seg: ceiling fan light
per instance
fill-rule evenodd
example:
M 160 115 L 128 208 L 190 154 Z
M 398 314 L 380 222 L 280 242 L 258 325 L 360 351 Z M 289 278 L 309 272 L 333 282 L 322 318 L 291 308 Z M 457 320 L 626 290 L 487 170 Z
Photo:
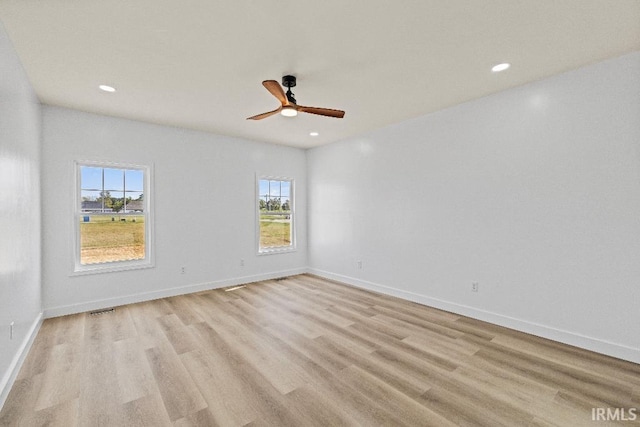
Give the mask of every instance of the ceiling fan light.
M 286 106 L 288 107 L 283 107 L 280 113 L 281 113 L 282 116 L 289 117 L 294 117 L 298 114 L 296 109 L 292 107 Z

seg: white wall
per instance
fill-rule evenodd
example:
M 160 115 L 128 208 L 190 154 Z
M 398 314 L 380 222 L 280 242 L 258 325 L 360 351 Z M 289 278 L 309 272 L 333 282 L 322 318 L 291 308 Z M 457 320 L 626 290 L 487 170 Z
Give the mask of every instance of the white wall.
M 303 150 L 169 127 L 148 124 L 53 107 L 45 106 L 43 112 L 43 281 L 45 316 L 51 316 L 193 291 L 304 271 L 307 264 L 306 217 L 306 156 Z M 138 164 L 152 164 L 154 168 L 153 201 L 155 212 L 155 268 L 112 273 L 73 276 L 73 248 L 74 160 L 96 160 Z M 285 254 L 257 255 L 255 210 L 256 206 L 255 173 L 295 178 L 296 202 L 297 251 Z M 181 265 L 186 267 L 186 274 L 180 274 Z M 245 267 L 240 267 L 240 259 L 245 259 Z
M 14 49 L 3 27 L 0 22 L 0 262 L 0 409 L 5 399 L 31 338 L 37 330 L 41 316 L 40 246 L 40 106 Z M 13 339 L 10 339 L 10 322 L 15 323 Z
M 640 56 L 639 52 L 520 87 L 308 152 L 310 265 L 314 272 L 345 281 L 640 362 Z M 479 293 L 470 292 L 473 281 L 479 282 Z

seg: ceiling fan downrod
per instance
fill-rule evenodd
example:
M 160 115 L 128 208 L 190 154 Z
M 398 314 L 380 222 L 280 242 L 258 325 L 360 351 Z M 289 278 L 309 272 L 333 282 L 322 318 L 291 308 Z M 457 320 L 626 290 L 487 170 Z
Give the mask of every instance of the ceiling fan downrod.
M 288 89 L 286 93 L 286 94 L 288 101 L 294 104 L 297 104 L 294 95 L 291 90 L 291 88 L 296 86 L 296 77 L 291 75 L 285 75 L 282 79 L 282 85 Z

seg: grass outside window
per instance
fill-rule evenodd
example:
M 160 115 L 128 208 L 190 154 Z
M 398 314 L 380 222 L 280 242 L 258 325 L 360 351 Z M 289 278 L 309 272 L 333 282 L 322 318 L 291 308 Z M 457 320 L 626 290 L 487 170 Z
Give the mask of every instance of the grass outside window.
M 141 260 L 145 258 L 145 218 L 141 215 L 137 216 L 83 215 L 80 219 L 80 261 L 82 265 L 86 265 L 122 261 Z

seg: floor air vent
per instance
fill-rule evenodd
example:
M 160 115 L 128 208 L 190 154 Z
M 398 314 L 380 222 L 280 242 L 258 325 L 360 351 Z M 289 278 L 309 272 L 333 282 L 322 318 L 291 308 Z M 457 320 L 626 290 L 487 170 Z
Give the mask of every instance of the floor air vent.
M 111 313 L 115 311 L 115 309 L 113 308 L 106 308 L 108 309 L 104 309 L 93 311 L 90 312 L 89 315 L 93 316 Z

